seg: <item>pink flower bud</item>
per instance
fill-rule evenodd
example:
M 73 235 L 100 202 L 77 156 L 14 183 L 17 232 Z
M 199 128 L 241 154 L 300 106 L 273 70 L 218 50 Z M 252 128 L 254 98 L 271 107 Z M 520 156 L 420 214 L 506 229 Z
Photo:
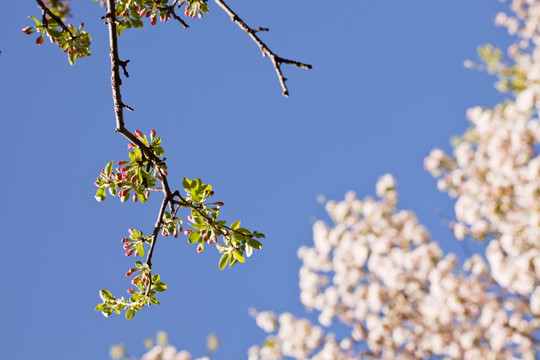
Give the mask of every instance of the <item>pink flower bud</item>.
M 129 167 L 126 166 L 122 167 L 120 171 L 123 172 L 125 172 L 129 169 L 127 168 Z
M 134 254 L 135 257 L 139 256 L 139 254 L 137 250 L 136 250 Z
M 43 35 L 41 35 L 35 40 L 37 41 L 35 41 L 37 45 L 42 45 L 44 40 L 43 37 Z
M 128 277 L 132 275 L 136 270 L 137 272 L 137 269 L 135 268 L 131 268 L 127 271 L 126 276 L 127 277 Z
M 84 27 L 84 22 L 81 22 L 80 24 L 80 28 Z
M 156 135 L 156 132 L 153 128 L 151 131 L 151 136 L 153 139 Z
M 134 135 L 137 137 L 141 137 L 142 135 L 142 134 L 139 130 L 135 130 Z
M 128 242 L 129 241 L 131 240 L 127 238 L 122 238 L 121 242 L 124 243 Z
M 155 25 L 157 22 L 157 17 L 158 16 L 154 15 L 151 17 L 151 25 Z
M 184 233 L 184 235 L 189 236 L 191 232 L 191 230 L 185 230 Z
M 194 221 L 193 222 L 193 217 L 191 216 L 187 216 L 188 221 L 189 221 L 193 223 Z
M 135 285 L 139 282 L 139 278 L 135 278 L 132 280 L 132 284 Z
M 139 12 L 138 12 L 141 17 L 145 15 L 146 11 L 146 9 L 142 8 L 144 9 L 139 10 Z
M 131 256 L 133 254 L 134 250 L 132 249 L 128 251 L 125 253 L 125 256 Z
M 130 228 L 129 230 L 128 228 L 128 232 L 131 236 L 132 235 L 134 230 Z
M 134 289 L 128 289 L 127 292 L 129 294 L 133 294 L 134 293 Z
M 29 35 L 33 33 L 34 32 L 33 28 L 29 26 L 30 27 L 26 27 L 22 29 L 22 32 Z
M 122 179 L 122 175 L 119 173 L 115 174 L 116 181 L 117 180 L 121 180 Z
M 136 178 L 135 177 L 131 177 L 130 181 L 131 183 L 135 183 L 136 182 Z
M 101 176 L 105 176 L 105 174 L 104 170 L 101 170 L 100 174 Z
M 128 144 L 127 149 L 129 150 L 135 148 L 135 145 L 133 143 L 129 143 L 131 144 Z
M 138 200 L 138 199 L 137 195 L 133 195 L 133 202 L 137 202 Z
M 203 247 L 200 243 L 197 248 L 197 253 L 201 254 L 200 253 L 203 251 Z
M 126 245 L 125 243 L 123 247 L 125 251 L 126 250 L 127 250 L 131 248 L 132 246 L 132 244 L 126 243 Z
M 127 164 L 129 162 L 127 161 L 120 161 L 116 164 L 119 166 L 122 166 Z

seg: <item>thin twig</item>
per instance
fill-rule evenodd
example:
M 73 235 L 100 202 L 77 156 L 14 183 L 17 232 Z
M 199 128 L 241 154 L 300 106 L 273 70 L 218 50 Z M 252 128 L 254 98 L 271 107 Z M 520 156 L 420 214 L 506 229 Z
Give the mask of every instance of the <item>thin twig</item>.
M 174 9 L 178 1 L 179 0 L 175 0 L 172 4 L 167 7 L 167 14 L 168 16 L 172 16 L 175 19 L 180 22 L 181 25 L 185 28 L 189 28 L 189 25 L 182 19 L 176 14 Z M 182 5 L 180 4 L 178 7 L 179 7 Z
M 259 47 L 263 55 L 264 56 L 268 56 L 272 62 L 282 88 L 284 96 L 288 97 L 289 94 L 288 89 L 285 83 L 287 79 L 283 75 L 281 69 L 281 64 L 288 64 L 304 69 L 312 69 L 311 65 L 302 63 L 300 62 L 283 58 L 277 55 L 269 49 L 267 45 L 255 34 L 260 31 L 269 31 L 265 28 L 260 28 L 252 29 L 230 8 L 225 4 L 223 0 L 215 0 L 216 4 L 222 8 L 230 17 L 232 21 L 248 34 Z

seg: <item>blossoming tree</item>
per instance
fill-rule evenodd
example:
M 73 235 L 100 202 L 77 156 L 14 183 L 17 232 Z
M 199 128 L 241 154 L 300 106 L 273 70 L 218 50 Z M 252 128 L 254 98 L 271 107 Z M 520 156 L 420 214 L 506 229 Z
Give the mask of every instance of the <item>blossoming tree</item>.
M 376 186 L 377 198 L 358 199 L 351 191 L 342 201 L 326 203 L 326 208 L 333 224 L 329 225 L 319 220 L 313 225 L 314 245 L 299 248 L 298 254 L 303 263 L 299 273 L 300 298 L 306 309 L 318 311 L 318 325 L 288 313 L 278 314 L 264 310 L 254 314 L 257 325 L 269 334 L 262 344 L 249 348 L 249 360 L 267 360 L 284 358 L 330 360 L 375 358 L 384 359 L 409 359 L 432 358 L 459 359 L 537 359 L 540 351 L 540 159 L 539 153 L 540 125 L 537 112 L 540 107 L 540 0 L 512 0 L 510 14 L 501 13 L 496 18 L 496 24 L 504 27 L 517 39 L 508 49 L 508 56 L 490 45 L 479 49 L 483 64 L 469 66 L 483 68 L 499 77 L 498 88 L 510 94 L 510 99 L 490 109 L 475 107 L 466 112 L 471 127 L 455 141 L 453 155 L 435 148 L 424 161 L 425 168 L 438 180 L 437 187 L 455 198 L 455 221 L 450 224 L 457 241 L 473 240 L 487 242 L 485 253 L 473 254 L 461 263 L 454 254 L 445 254 L 411 211 L 399 210 L 396 180 L 388 174 L 381 177 Z M 190 359 L 189 354 L 156 347 L 142 358 L 147 359 Z M 339 336 L 327 330 L 335 320 L 348 329 Z

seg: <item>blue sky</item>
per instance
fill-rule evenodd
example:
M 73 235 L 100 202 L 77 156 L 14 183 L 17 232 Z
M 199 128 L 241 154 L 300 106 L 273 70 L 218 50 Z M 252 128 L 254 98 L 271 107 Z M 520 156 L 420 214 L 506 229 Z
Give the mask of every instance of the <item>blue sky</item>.
M 188 31 L 171 22 L 128 31 L 120 39 L 120 57 L 131 60 L 122 90 L 125 103 L 136 110 L 126 115 L 126 127 L 148 133 L 153 128 L 162 136 L 171 179 L 179 188 L 182 177 L 199 177 L 214 186 L 216 199 L 226 202 L 221 214 L 230 221 L 241 219 L 247 227 L 266 233 L 265 246 L 244 264 L 219 272 L 217 250 L 209 249 L 199 256 L 183 237 L 158 239 L 153 266 L 170 289 L 159 297 L 162 304 L 138 313 L 132 321 L 117 315 L 107 319 L 93 310 L 101 287 L 123 295 L 130 282 L 124 275 L 132 262 L 123 255 L 120 240 L 131 226 L 150 232 L 159 208 L 159 195 L 147 204 L 123 204 L 109 197 L 104 203 L 95 202 L 93 181 L 108 161 L 127 159 L 126 141 L 115 133 L 110 83 L 107 30 L 99 18 L 105 11 L 90 0 L 73 2 L 74 24 L 84 21 L 93 38 L 92 55 L 71 67 L 63 53 L 48 42 L 39 47 L 20 29 L 31 24 L 28 14 L 39 14 L 34 1 L 13 1 L 3 4 L 0 45 L 0 114 L 5 132 L 0 146 L 4 172 L 0 182 L 3 191 L 0 222 L 3 232 L 1 270 L 4 290 L 0 302 L 0 343 L 5 359 L 107 359 L 110 345 L 124 342 L 133 356 L 143 354 L 142 340 L 163 329 L 169 333 L 171 343 L 202 357 L 207 333 L 216 333 L 223 343 L 213 359 L 243 359 L 250 345 L 261 343 L 265 336 L 248 314 L 249 307 L 311 317 L 298 301 L 298 247 L 312 243 L 312 221 L 326 218 L 323 205 L 316 202 L 317 195 L 339 200 L 350 189 L 362 196 L 373 195 L 376 179 L 389 171 L 398 179 L 399 208 L 413 210 L 445 250 L 463 254 L 438 214 L 453 215 L 452 200 L 437 191 L 435 181 L 423 168 L 423 160 L 434 146 L 450 150 L 449 139 L 466 130 L 465 109 L 475 105 L 490 106 L 504 98 L 493 88 L 494 79 L 486 74 L 465 69 L 462 61 L 476 58 L 476 47 L 489 42 L 503 47 L 511 41 L 503 29 L 493 26 L 493 18 L 506 4 L 495 1 L 436 0 L 346 1 L 335 4 L 320 0 L 231 1 L 227 2 L 249 25 L 269 27 L 271 31 L 260 36 L 278 55 L 312 64 L 310 71 L 284 66 L 291 97 L 284 98 L 270 62 L 212 1 L 209 14 L 203 20 L 191 20 Z

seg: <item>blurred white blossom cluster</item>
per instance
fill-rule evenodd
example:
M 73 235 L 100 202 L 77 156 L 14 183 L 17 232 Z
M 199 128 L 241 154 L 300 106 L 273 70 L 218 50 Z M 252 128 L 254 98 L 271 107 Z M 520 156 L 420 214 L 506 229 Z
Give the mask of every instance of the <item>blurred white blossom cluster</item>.
M 386 359 L 410 359 L 438 357 L 453 359 L 534 359 L 536 341 L 533 336 L 540 323 L 534 316 L 528 316 L 528 304 L 519 297 L 500 292 L 491 278 L 488 265 L 480 255 L 474 255 L 459 269 L 454 254 L 444 255 L 438 244 L 432 240 L 411 211 L 396 211 L 397 195 L 393 176 L 384 175 L 377 184 L 377 194 L 382 198 L 358 200 L 354 193 L 348 193 L 344 201 L 327 203 L 327 210 L 334 223 L 331 228 L 321 221 L 314 224 L 314 247 L 301 247 L 298 252 L 303 264 L 300 270 L 301 301 L 307 308 L 319 311 L 318 322 L 328 328 L 334 319 L 350 328 L 349 335 L 339 340 L 331 332 L 325 335 L 322 328 L 304 319 L 300 320 L 287 313 L 278 316 L 268 312 L 259 312 L 256 317 L 257 325 L 270 334 L 262 347 L 254 346 L 249 351 L 249 360 L 290 358 L 327 360 L 372 357 Z
M 173 346 L 168 343 L 168 336 L 166 332 L 161 331 L 157 334 L 155 343 L 150 339 L 145 339 L 145 346 L 149 349 L 141 358 L 141 360 L 210 360 L 207 356 L 194 359 L 188 351 L 183 350 L 179 351 Z M 132 358 L 127 355 L 125 347 L 122 345 L 114 345 L 110 351 L 110 355 L 113 360 L 127 360 Z M 215 334 L 210 334 L 207 339 L 207 353 L 211 355 L 219 347 L 219 341 Z
M 368 358 L 391 359 L 537 359 L 540 355 L 540 175 L 540 122 L 538 118 L 540 97 L 540 0 L 515 0 L 510 3 L 511 14 L 498 14 L 495 22 L 518 39 L 508 48 L 506 61 L 500 50 L 488 45 L 479 51 L 489 70 L 499 77 L 498 89 L 512 92 L 512 98 L 490 109 L 475 107 L 466 112 L 472 127 L 455 142 L 453 155 L 436 148 L 424 161 L 425 168 L 438 179 L 438 188 L 456 199 L 456 221 L 451 224 L 456 240 L 473 239 L 487 242 L 485 254 L 474 254 L 460 265 L 455 254 L 444 254 L 412 212 L 397 210 L 396 180 L 390 175 L 384 175 L 375 186 L 378 199 L 368 198 L 360 200 L 351 191 L 342 202 L 327 202 L 327 210 L 334 224 L 330 226 L 320 221 L 314 224 L 314 246 L 300 248 L 298 254 L 303 263 L 300 272 L 300 296 L 305 308 L 318 311 L 318 325 L 286 313 L 279 315 L 263 311 L 256 315 L 256 324 L 269 334 L 264 344 L 249 348 L 248 360 L 301 359 L 359 359 Z M 346 327 L 349 333 L 339 339 L 328 329 L 335 320 Z
M 508 53 L 512 61 L 512 65 L 499 66 L 499 73 L 522 74 L 507 81 L 508 87 L 515 92 L 514 101 L 508 101 L 492 109 L 472 108 L 467 111 L 467 117 L 473 126 L 459 140 L 452 157 L 435 148 L 425 162 L 425 168 L 438 178 L 438 188 L 457 198 L 455 209 L 457 222 L 453 226 L 455 236 L 461 240 L 468 236 L 481 240 L 490 239 L 486 255 L 489 262 L 491 274 L 500 286 L 524 297 L 530 297 L 531 304 L 538 302 L 536 292 L 540 277 L 540 157 L 538 153 L 540 137 L 540 122 L 538 118 L 538 111 L 540 104 L 540 38 L 539 28 L 540 20 L 540 1 L 515 0 L 510 4 L 515 16 L 499 13 L 496 18 L 496 23 L 507 28 L 509 33 L 517 36 L 518 40 L 510 46 Z M 535 307 L 533 314 L 540 314 Z

